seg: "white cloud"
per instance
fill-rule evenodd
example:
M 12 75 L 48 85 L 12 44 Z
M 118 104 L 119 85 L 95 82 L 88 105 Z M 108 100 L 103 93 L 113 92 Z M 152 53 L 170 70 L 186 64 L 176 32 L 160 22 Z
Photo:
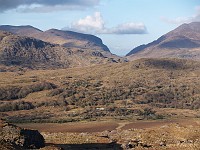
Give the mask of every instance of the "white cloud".
M 147 31 L 145 25 L 142 23 L 138 23 L 130 22 L 121 24 L 116 26 L 117 27 L 107 28 L 105 27 L 105 23 L 102 16 L 100 12 L 95 12 L 94 15 L 90 16 L 86 16 L 85 18 L 78 20 L 78 21 L 71 24 L 71 27 L 66 27 L 62 29 L 65 30 L 69 30 L 86 33 L 97 34 L 143 34 L 147 33 Z
M 196 12 L 194 15 L 186 17 L 179 17 L 174 19 L 170 19 L 165 17 L 161 17 L 161 20 L 168 23 L 173 24 L 180 24 L 187 23 L 196 22 L 200 22 L 200 6 L 198 6 L 195 8 Z
M 81 19 L 76 22 L 72 23 L 70 30 L 71 29 L 72 30 L 83 32 L 87 32 L 85 33 L 89 32 L 93 33 L 100 32 L 104 30 L 104 22 L 100 12 L 94 12 L 96 13 L 92 16 L 86 16 L 85 18 Z

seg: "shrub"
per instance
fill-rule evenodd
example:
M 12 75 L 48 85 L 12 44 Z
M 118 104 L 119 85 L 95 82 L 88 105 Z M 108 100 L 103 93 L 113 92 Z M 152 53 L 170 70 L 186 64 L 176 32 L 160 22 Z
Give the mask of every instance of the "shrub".
M 23 110 L 27 110 L 35 108 L 34 107 L 34 105 L 32 103 L 28 102 L 21 101 L 19 102 L 7 102 L 0 105 L 0 112 L 12 111 Z
M 37 83 L 30 85 L 20 87 L 19 85 L 18 87 L 14 86 L 2 87 L 0 89 L 0 100 L 7 100 L 18 99 L 26 97 L 27 95 L 31 93 L 40 91 L 44 90 L 53 89 L 57 87 L 53 84 L 48 82 L 39 82 L 41 83 Z

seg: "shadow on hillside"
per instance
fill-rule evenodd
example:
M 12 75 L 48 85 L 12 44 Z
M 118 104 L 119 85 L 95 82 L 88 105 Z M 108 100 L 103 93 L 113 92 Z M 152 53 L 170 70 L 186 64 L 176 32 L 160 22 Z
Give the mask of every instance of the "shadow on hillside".
M 138 62 L 134 64 L 133 65 L 134 70 L 136 68 L 151 68 L 162 69 L 171 70 L 175 70 L 179 69 L 180 70 L 192 68 L 192 66 L 194 66 L 196 65 L 191 63 L 193 63 L 191 60 L 190 64 L 187 60 L 178 59 L 170 58 L 172 59 L 164 58 L 160 59 L 156 58 L 143 58 L 145 59 L 140 59 L 140 62 Z
M 63 150 L 122 150 L 122 149 L 121 145 L 114 142 L 112 143 L 93 143 L 77 144 L 45 144 L 48 146 L 54 146 L 58 148 L 61 148 Z

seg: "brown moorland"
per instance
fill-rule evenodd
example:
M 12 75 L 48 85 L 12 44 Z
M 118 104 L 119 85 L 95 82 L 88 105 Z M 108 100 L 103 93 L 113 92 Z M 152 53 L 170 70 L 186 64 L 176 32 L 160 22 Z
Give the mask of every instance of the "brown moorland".
M 41 130 L 47 144 L 44 149 L 57 149 L 61 148 L 68 149 L 86 149 L 91 148 L 114 149 L 128 149 L 132 148 L 139 149 L 176 149 L 191 149 L 198 150 L 200 137 L 199 137 L 200 91 L 200 64 L 196 61 L 177 59 L 142 59 L 131 62 L 118 64 L 112 64 L 98 65 L 91 67 L 74 68 L 51 70 L 23 70 L 12 72 L 0 72 L 0 112 L 1 117 L 10 122 L 15 123 L 22 127 Z
M 0 109 L 1 113 L 8 121 L 15 122 L 71 122 L 85 120 L 111 119 L 130 120 L 145 120 L 154 119 L 199 117 L 200 99 L 200 75 L 199 62 L 179 59 L 142 59 L 131 62 L 120 64 L 116 64 L 98 65 L 93 67 L 77 68 L 53 70 L 44 70 L 9 72 L 1 72 L 0 85 L 0 100 L 1 98 Z

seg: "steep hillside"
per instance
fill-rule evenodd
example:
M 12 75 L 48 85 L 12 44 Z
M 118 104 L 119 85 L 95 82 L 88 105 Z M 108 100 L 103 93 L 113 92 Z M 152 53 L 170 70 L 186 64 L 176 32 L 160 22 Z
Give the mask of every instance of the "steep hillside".
M 180 58 L 193 59 L 200 60 L 200 23 L 198 22 L 194 22 L 189 24 L 184 24 L 180 26 L 174 30 L 162 36 L 157 40 L 151 43 L 137 47 L 127 54 L 128 58 L 132 60 L 140 58 L 158 58 L 167 57 Z
M 97 64 L 99 64 L 117 62 L 121 61 L 119 57 L 110 54 L 111 57 L 107 57 L 105 56 L 101 53 L 90 50 L 85 51 L 81 49 L 77 48 L 67 48 L 57 45 L 45 42 L 42 41 L 37 39 L 15 35 L 8 32 L 2 31 L 0 31 L 0 63 L 1 65 L 12 66 L 12 65 L 31 68 L 36 69 L 59 68 L 63 68 L 83 66 L 87 66 Z

